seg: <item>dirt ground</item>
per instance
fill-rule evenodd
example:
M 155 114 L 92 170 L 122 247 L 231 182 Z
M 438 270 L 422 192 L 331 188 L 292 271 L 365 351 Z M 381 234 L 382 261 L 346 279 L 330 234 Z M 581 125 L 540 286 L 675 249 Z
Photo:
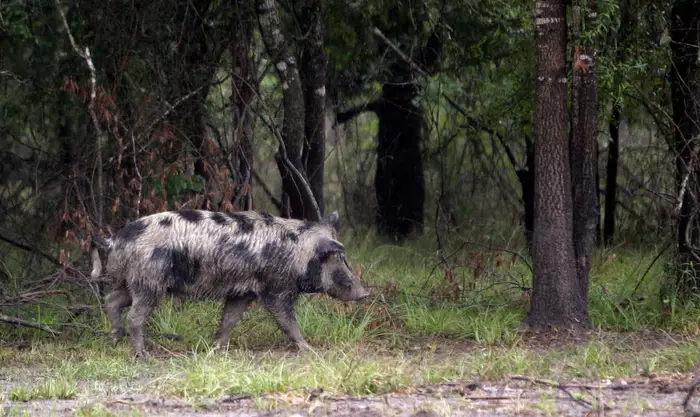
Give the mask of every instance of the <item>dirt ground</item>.
M 71 400 L 39 400 L 24 403 L 5 401 L 2 416 L 21 415 L 41 416 L 100 415 L 131 415 L 162 416 L 230 416 L 251 417 L 274 416 L 450 416 L 544 416 L 548 415 L 565 416 L 684 416 L 683 402 L 692 383 L 690 374 L 654 375 L 633 380 L 601 381 L 572 381 L 550 385 L 547 381 L 515 376 L 502 381 L 458 382 L 420 386 L 389 394 L 363 397 L 338 397 L 319 392 L 276 393 L 256 398 L 246 396 L 211 399 L 192 404 L 176 398 L 158 398 L 142 396 L 122 396 L 106 398 L 78 398 Z M 695 409 L 699 408 L 700 391 L 689 404 Z

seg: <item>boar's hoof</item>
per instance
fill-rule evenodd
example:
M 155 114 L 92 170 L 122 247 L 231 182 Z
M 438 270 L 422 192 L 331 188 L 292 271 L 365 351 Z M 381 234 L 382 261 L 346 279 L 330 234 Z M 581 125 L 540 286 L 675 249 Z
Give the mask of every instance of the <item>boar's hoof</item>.
M 224 353 L 228 351 L 229 345 L 227 342 L 218 342 L 214 344 L 213 350 L 217 352 Z
M 311 346 L 305 341 L 303 341 L 296 343 L 296 345 L 297 349 L 301 352 L 305 351 L 309 351 L 313 350 Z
M 123 329 L 116 329 L 111 331 L 112 346 L 114 347 L 124 338 L 125 334 L 125 330 Z
M 144 349 L 144 350 L 137 351 L 135 352 L 135 356 L 137 359 L 146 360 L 150 355 L 148 351 Z

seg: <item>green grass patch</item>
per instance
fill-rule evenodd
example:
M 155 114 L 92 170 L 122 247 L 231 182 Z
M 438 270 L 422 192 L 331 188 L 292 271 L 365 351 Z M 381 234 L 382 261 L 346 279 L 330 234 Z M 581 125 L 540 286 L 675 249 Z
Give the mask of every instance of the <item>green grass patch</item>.
M 127 338 L 115 348 L 110 344 L 108 323 L 103 313 L 85 314 L 75 320 L 77 330 L 87 328 L 105 332 L 96 335 L 89 331 L 66 332 L 59 342 L 39 333 L 32 333 L 33 346 L 22 351 L 0 346 L 0 365 L 10 377 L 6 400 L 25 401 L 42 398 L 67 398 L 137 392 L 182 397 L 194 402 L 199 398 L 244 394 L 258 395 L 278 391 L 303 391 L 319 388 L 332 393 L 370 394 L 391 391 L 417 384 L 481 378 L 498 379 L 512 373 L 556 379 L 579 378 L 589 379 L 626 377 L 657 372 L 687 372 L 700 356 L 698 324 L 700 320 L 700 304 L 694 300 L 681 304 L 672 297 L 661 295 L 667 271 L 663 257 L 657 258 L 658 250 L 617 249 L 596 251 L 592 265 L 589 309 L 596 331 L 591 341 L 562 345 L 530 340 L 517 330 L 528 311 L 531 272 L 526 262 L 511 253 L 465 247 L 457 251 L 444 250 L 449 256 L 449 270 L 431 250 L 427 238 L 401 246 L 378 244 L 372 235 L 345 239 L 353 266 L 372 289 L 373 297 L 358 303 L 343 303 L 322 295 L 302 295 L 296 307 L 299 324 L 315 351 L 301 353 L 288 349 L 290 343 L 269 314 L 256 303 L 232 332 L 228 352 L 214 352 L 210 346 L 222 309 L 221 302 L 164 300 L 150 319 L 146 335 L 161 356 L 143 361 L 134 358 Z M 83 407 L 78 413 L 99 415 L 110 411 Z M 154 334 L 177 334 L 181 340 L 158 337 Z M 33 317 L 60 317 L 43 310 Z
M 8 398 L 11 401 L 27 402 L 28 401 L 42 399 L 72 399 L 76 397 L 77 391 L 77 385 L 75 381 L 58 375 L 40 384 L 32 386 L 21 385 L 12 387 L 9 391 Z

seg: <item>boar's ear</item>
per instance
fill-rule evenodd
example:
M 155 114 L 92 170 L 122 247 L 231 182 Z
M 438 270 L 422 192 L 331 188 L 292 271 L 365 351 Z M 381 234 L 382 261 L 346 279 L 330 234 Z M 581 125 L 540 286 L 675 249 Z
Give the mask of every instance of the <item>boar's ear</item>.
M 322 238 L 318 243 L 316 249 L 316 253 L 320 258 L 324 258 L 332 254 L 336 253 L 340 253 L 345 250 L 344 246 L 336 240 L 328 238 Z
M 336 232 L 340 233 L 340 220 L 338 211 L 334 211 L 323 219 L 324 222 L 330 225 L 334 228 Z

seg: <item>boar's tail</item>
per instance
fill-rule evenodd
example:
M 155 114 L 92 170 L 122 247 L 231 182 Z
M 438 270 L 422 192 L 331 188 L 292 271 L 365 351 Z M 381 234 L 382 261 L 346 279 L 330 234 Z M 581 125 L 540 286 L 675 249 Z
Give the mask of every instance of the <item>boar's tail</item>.
M 110 250 L 112 246 L 112 242 L 111 239 L 105 239 L 101 237 L 94 232 L 92 236 L 91 249 L 91 256 L 93 264 L 93 268 L 91 274 L 91 279 L 98 279 L 102 272 L 102 263 L 100 258 L 99 249 Z

